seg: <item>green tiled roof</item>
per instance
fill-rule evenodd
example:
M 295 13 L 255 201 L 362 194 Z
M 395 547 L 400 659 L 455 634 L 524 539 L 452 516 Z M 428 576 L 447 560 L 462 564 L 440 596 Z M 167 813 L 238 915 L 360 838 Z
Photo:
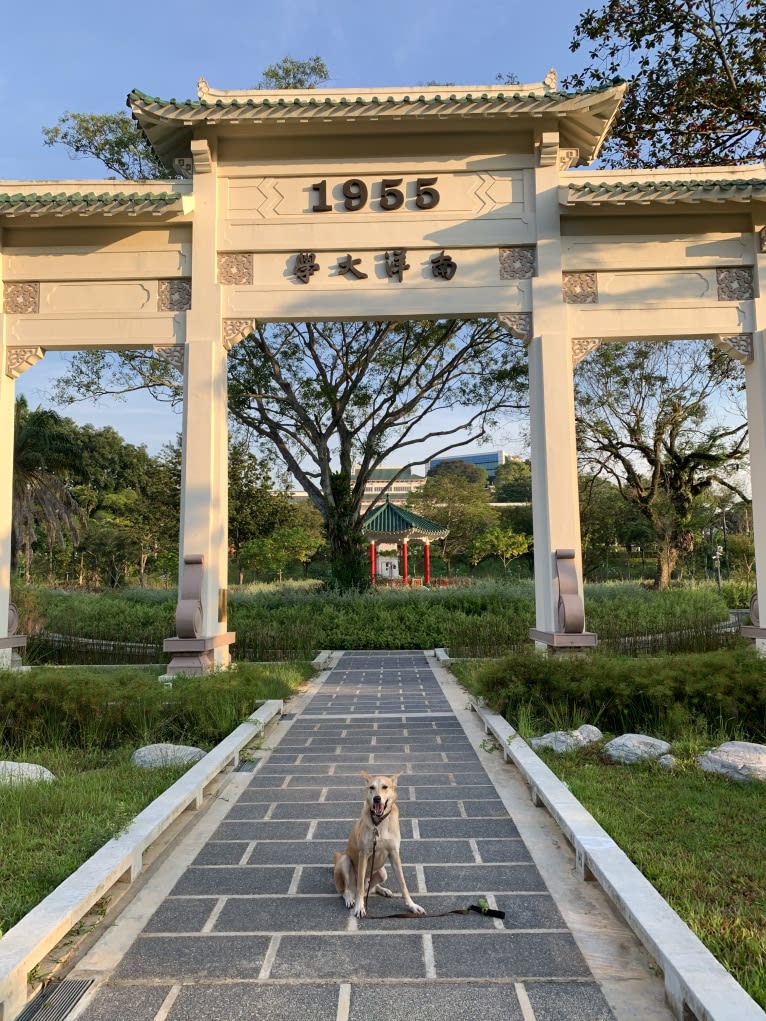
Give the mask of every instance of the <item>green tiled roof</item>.
M 71 214 L 88 215 L 100 213 L 108 216 L 118 213 L 136 214 L 142 212 L 160 213 L 181 198 L 180 194 L 169 192 L 152 193 L 146 192 L 120 192 L 48 193 L 0 193 L 0 215 L 13 216 L 24 214 L 32 216 L 51 215 L 61 216 Z
M 373 541 L 399 541 L 405 538 L 415 538 L 436 539 L 445 537 L 450 530 L 439 524 L 392 503 L 387 498 L 385 503 L 366 513 L 363 519 L 362 526 L 364 533 Z
M 421 130 L 424 119 L 438 121 L 440 129 L 446 129 L 446 121 L 465 122 L 467 118 L 494 121 L 501 126 L 509 119 L 524 118 L 538 126 L 541 115 L 558 120 L 562 146 L 578 148 L 581 162 L 594 158 L 617 111 L 626 88 L 624 83 L 586 92 L 568 93 L 539 88 L 529 92 L 480 88 L 472 91 L 445 89 L 420 92 L 372 95 L 337 94 L 328 96 L 326 89 L 319 92 L 248 94 L 237 97 L 163 100 L 134 88 L 127 96 L 127 104 L 158 156 L 166 166 L 172 167 L 173 159 L 187 156 L 195 128 L 213 125 L 241 127 L 249 122 L 260 124 L 259 134 L 270 125 L 280 133 L 324 130 L 328 123 L 347 123 L 355 128 L 393 117 L 400 132 L 409 124 L 414 131 Z
M 727 200 L 744 202 L 756 198 L 766 198 L 766 178 L 741 178 L 723 179 L 719 178 L 703 180 L 647 180 L 638 182 L 620 181 L 612 183 L 599 181 L 568 184 L 566 205 L 586 204 L 595 205 L 604 203 L 619 204 L 639 204 L 685 202 L 694 203 L 707 201 L 718 202 Z

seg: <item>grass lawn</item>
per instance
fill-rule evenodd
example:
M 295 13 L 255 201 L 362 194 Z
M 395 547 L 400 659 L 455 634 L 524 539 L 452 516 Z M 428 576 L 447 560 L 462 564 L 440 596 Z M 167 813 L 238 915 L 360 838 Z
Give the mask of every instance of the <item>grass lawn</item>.
M 539 753 L 707 947 L 761 1006 L 766 1008 L 766 857 L 763 853 L 764 823 L 766 816 L 766 784 L 756 783 L 743 784 L 699 771 L 688 761 L 671 773 L 651 762 L 629 766 L 605 764 L 597 746 L 562 755 L 548 751 Z

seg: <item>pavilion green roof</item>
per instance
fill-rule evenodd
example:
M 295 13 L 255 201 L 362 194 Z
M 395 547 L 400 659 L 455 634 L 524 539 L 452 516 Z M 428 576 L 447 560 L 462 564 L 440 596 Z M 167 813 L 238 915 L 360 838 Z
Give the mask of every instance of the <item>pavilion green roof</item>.
M 565 201 L 566 205 L 593 205 L 612 204 L 616 205 L 635 204 L 643 205 L 659 203 L 663 204 L 712 202 L 717 203 L 725 201 L 748 202 L 754 199 L 766 199 L 766 178 L 698 179 L 628 181 L 568 183 Z
M 12 217 L 24 214 L 33 217 L 48 215 L 62 216 L 76 214 L 85 216 L 94 214 L 113 215 L 120 213 L 131 215 L 148 212 L 158 215 L 182 198 L 181 194 L 173 192 L 74 192 L 46 192 L 0 193 L 0 215 Z
M 449 529 L 409 510 L 393 503 L 387 498 L 385 502 L 365 514 L 362 524 L 363 532 L 368 538 L 377 542 L 396 542 L 406 538 L 425 539 L 440 539 L 447 536 Z

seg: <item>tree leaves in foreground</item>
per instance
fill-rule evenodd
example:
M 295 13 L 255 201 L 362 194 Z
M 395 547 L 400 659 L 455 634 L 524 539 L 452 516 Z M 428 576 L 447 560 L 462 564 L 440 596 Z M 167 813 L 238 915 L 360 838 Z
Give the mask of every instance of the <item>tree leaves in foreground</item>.
M 63 145 L 72 160 L 96 159 L 117 177 L 129 180 L 143 180 L 166 179 L 170 176 L 155 154 L 136 122 L 126 112 L 106 113 L 79 113 L 66 111 L 59 119 L 56 125 L 42 129 L 45 146 Z
M 736 466 L 744 464 L 747 456 L 747 426 L 736 405 L 742 378 L 741 365 L 704 341 L 620 344 L 603 344 L 577 367 L 575 378 L 578 438 L 582 470 L 593 476 L 611 479 L 625 497 L 645 517 L 658 541 L 657 588 L 665 589 L 679 557 L 694 548 L 693 509 L 697 498 L 715 485 L 747 499 L 737 483 Z M 712 418 L 711 407 L 716 402 L 719 418 Z M 729 397 L 728 415 L 723 404 Z
M 763 159 L 766 152 L 766 46 L 764 42 L 766 0 L 609 0 L 600 7 L 583 11 L 569 49 L 575 52 L 585 47 L 589 63 L 581 72 L 566 79 L 566 86 L 580 89 L 610 86 L 617 75 L 632 83 L 613 131 L 601 155 L 608 166 L 686 166 L 729 164 Z

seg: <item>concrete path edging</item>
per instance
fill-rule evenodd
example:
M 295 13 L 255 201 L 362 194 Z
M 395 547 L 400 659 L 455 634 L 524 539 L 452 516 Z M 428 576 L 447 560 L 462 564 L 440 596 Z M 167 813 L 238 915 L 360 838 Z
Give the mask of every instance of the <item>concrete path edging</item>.
M 546 808 L 575 850 L 577 871 L 582 879 L 595 879 L 662 970 L 668 1003 L 680 1021 L 766 1021 L 766 1014 L 708 950 L 606 832 L 503 717 L 478 704 L 473 705 L 482 720 L 486 733 L 491 733 L 501 745 L 505 761 L 511 760 L 529 783 L 532 802 Z
M 24 1007 L 27 1001 L 27 975 L 117 882 L 134 882 L 143 868 L 143 853 L 188 807 L 201 808 L 206 789 L 220 772 L 238 766 L 240 751 L 262 734 L 269 722 L 283 713 L 284 703 L 280 700 L 271 700 L 264 703 L 242 724 L 191 768 L 133 820 L 120 836 L 109 841 L 6 933 L 0 940 L 0 1021 L 11 1021 Z

